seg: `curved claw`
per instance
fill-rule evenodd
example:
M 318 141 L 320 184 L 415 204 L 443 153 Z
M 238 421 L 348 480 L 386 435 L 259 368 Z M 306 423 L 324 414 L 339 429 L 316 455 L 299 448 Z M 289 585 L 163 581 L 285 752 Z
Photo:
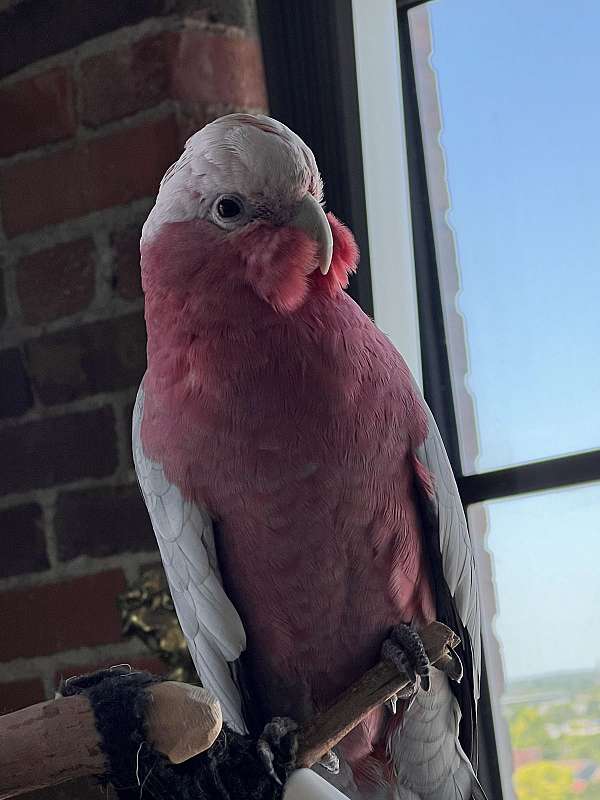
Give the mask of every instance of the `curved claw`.
M 419 686 L 426 692 L 430 687 L 430 663 L 421 638 L 417 631 L 409 625 L 401 624 L 393 628 L 388 639 L 384 641 L 381 651 L 382 657 L 392 662 L 400 671 L 404 672 L 415 687 L 415 693 Z
M 279 756 L 278 760 L 286 775 L 293 769 L 295 762 L 298 745 L 297 724 L 293 719 L 285 717 L 274 717 L 270 722 L 266 724 L 256 744 L 257 753 L 268 775 L 281 786 L 282 782 L 275 770 L 275 757 Z M 286 740 L 283 747 L 280 745 Z
M 265 739 L 259 738 L 256 746 L 258 755 L 267 773 L 278 785 L 282 786 L 282 782 L 275 772 L 273 764 L 274 764 L 274 755 L 270 745 Z
M 333 749 L 328 751 L 318 763 L 325 769 L 335 775 L 339 774 L 340 768 L 340 763 L 339 758 Z
M 456 682 L 460 682 L 463 675 L 463 665 L 460 658 L 453 648 L 449 647 L 446 653 L 437 661 L 435 666 L 446 674 L 451 679 Z

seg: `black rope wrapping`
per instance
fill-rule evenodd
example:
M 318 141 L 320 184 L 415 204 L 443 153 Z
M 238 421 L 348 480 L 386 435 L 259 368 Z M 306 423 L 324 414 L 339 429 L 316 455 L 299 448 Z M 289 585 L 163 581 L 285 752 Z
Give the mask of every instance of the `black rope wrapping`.
M 104 784 L 112 783 L 121 800 L 141 800 L 145 795 L 156 800 L 280 800 L 283 790 L 267 774 L 256 753 L 256 739 L 237 733 L 225 725 L 214 744 L 205 752 L 179 765 L 174 765 L 148 744 L 145 721 L 149 695 L 146 688 L 162 680 L 142 671 L 132 671 L 124 667 L 117 667 L 70 679 L 61 685 L 58 692 L 64 697 L 83 693 L 88 699 L 94 712 L 102 750 L 107 759 L 108 769 L 100 779 Z

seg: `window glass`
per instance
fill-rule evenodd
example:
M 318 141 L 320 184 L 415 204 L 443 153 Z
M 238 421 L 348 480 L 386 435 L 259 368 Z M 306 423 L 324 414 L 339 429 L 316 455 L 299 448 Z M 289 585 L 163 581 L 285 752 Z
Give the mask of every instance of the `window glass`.
M 505 0 L 501 3 L 476 0 L 439 0 L 409 11 L 431 204 L 464 472 L 473 473 L 600 447 L 600 373 L 598 353 L 600 342 L 600 103 L 599 99 L 600 51 L 600 3 L 596 0 L 580 0 L 568 7 L 562 0 Z
M 597 619 L 600 608 L 600 483 L 483 503 L 468 509 L 472 534 L 480 542 L 483 534 L 493 567 L 491 574 L 484 568 L 491 563 L 480 556 L 480 579 L 484 612 L 488 618 L 486 649 L 490 671 L 490 690 L 493 703 L 507 725 L 512 746 L 513 782 L 518 800 L 570 800 L 576 796 L 589 800 L 600 799 L 600 627 Z

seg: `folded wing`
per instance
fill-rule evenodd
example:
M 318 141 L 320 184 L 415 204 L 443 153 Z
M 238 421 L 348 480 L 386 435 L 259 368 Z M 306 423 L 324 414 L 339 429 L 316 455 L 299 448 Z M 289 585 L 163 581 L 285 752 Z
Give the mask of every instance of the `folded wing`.
M 214 693 L 221 703 L 224 719 L 237 730 L 245 732 L 240 693 L 232 676 L 230 662 L 237 660 L 247 644 L 241 619 L 223 588 L 215 547 L 212 521 L 207 511 L 194 503 L 184 499 L 178 487 L 169 482 L 160 463 L 152 461 L 145 455 L 140 436 L 144 405 L 143 383 L 138 392 L 133 414 L 132 445 L 136 472 L 156 537 L 177 614 L 193 660 L 203 685 Z

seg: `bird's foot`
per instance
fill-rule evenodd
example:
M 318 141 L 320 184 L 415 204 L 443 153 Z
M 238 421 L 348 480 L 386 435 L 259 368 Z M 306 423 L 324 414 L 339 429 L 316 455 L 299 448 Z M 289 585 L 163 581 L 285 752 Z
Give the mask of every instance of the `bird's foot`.
M 318 763 L 325 769 L 335 775 L 339 774 L 340 768 L 340 763 L 339 758 L 333 749 L 328 751 Z
M 298 725 L 294 720 L 288 717 L 274 717 L 271 721 L 265 725 L 256 745 L 258 756 L 270 777 L 281 786 L 295 767 L 296 757 L 298 746 Z
M 392 712 L 396 714 L 396 706 L 397 700 L 410 700 L 414 698 L 420 688 L 428 692 L 430 685 L 430 663 L 421 638 L 417 631 L 409 625 L 401 624 L 392 629 L 389 637 L 384 641 L 381 651 L 382 658 L 390 661 L 402 672 L 408 675 L 411 684 L 388 700 Z

